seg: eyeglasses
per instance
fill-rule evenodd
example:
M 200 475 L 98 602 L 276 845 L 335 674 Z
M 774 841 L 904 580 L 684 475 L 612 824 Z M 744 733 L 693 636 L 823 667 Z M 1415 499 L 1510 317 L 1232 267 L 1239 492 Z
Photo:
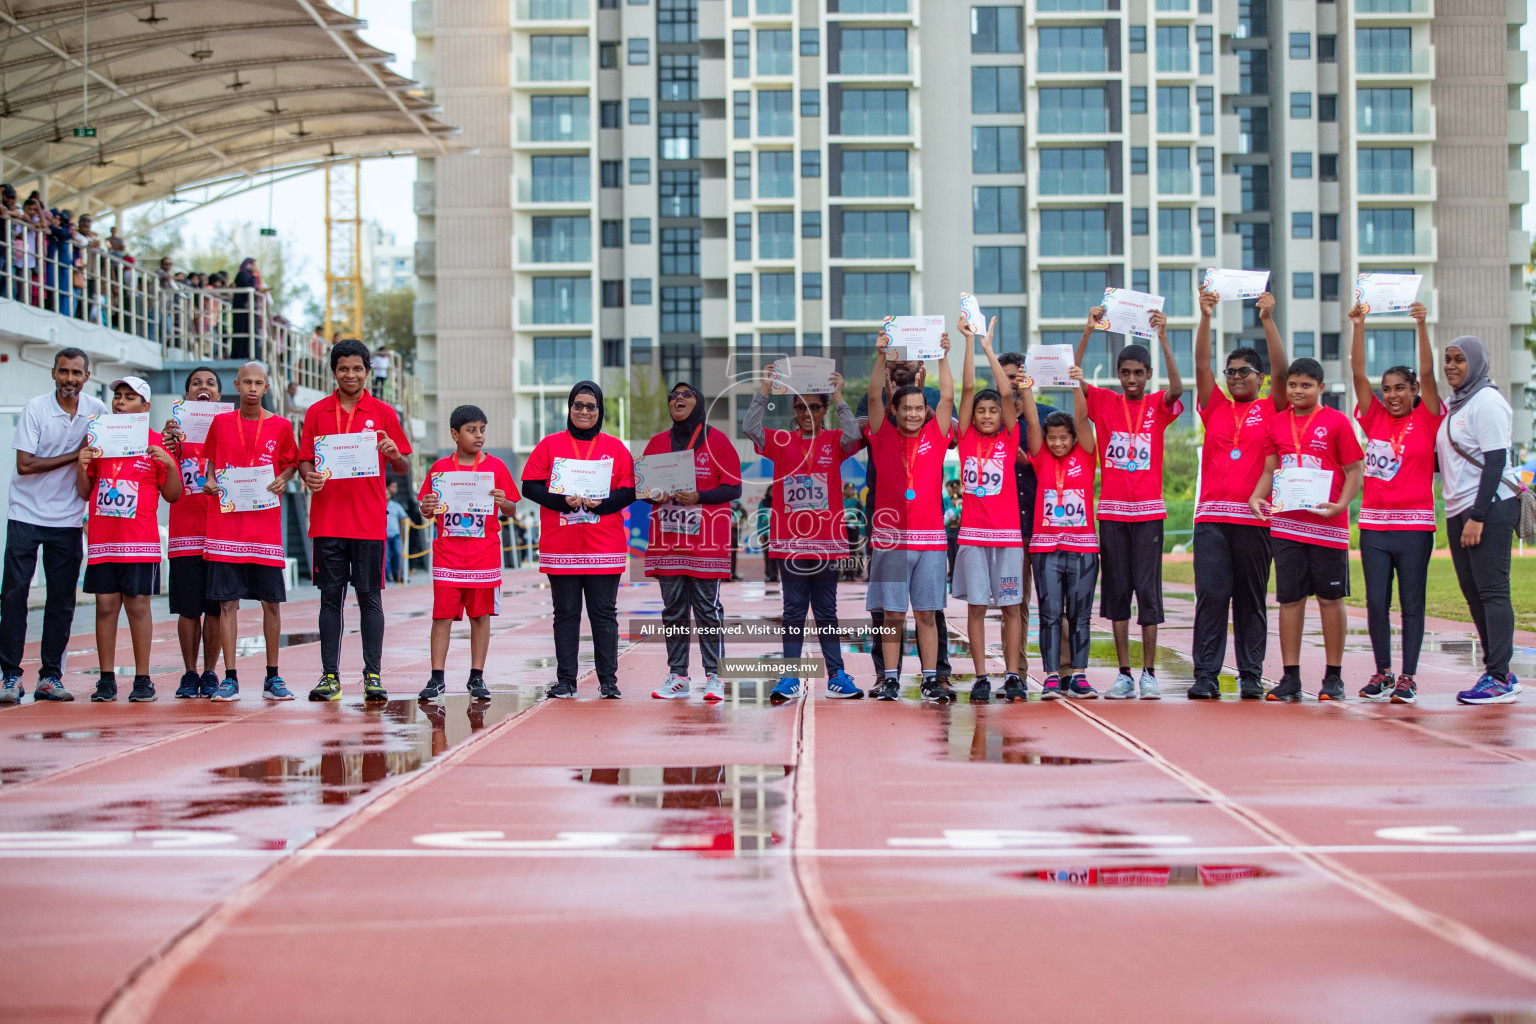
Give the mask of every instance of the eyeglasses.
M 696 392 L 689 389 L 679 389 L 669 394 L 669 401 L 691 398 L 697 398 L 698 396 Z
M 589 412 L 597 412 L 599 407 L 596 403 L 584 402 L 576 402 L 571 405 L 572 411 Z
M 1250 367 L 1246 367 L 1229 368 L 1224 371 L 1224 376 L 1228 379 L 1242 379 L 1252 375 L 1256 375 L 1260 372 Z
M 793 407 L 796 412 L 806 411 L 807 412 L 821 412 L 827 407 L 823 404 L 819 403 L 810 403 L 796 402 Z

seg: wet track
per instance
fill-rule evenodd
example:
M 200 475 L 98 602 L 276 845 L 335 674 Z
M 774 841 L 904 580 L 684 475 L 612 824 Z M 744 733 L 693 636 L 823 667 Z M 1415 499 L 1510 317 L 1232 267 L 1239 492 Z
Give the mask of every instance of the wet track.
M 156 670 L 163 698 L 151 706 L 87 704 L 94 654 L 88 634 L 71 643 L 72 705 L 24 705 L 0 712 L 0 930 L 11 942 L 0 1021 L 118 1021 L 942 1022 L 1065 1021 L 1534 1021 L 1536 1008 L 1536 704 L 1458 709 L 1452 695 L 1473 676 L 1466 628 L 1432 620 L 1418 706 L 1187 702 L 1190 601 L 1171 586 L 1160 662 L 1165 701 L 931 707 L 818 700 L 772 709 L 745 693 L 718 707 L 648 699 L 666 668 L 661 645 L 635 645 L 621 655 L 622 702 L 597 701 L 590 676 L 577 703 L 536 701 L 553 674 L 548 595 L 536 573 L 509 573 L 486 672 L 495 698 L 472 705 L 462 693 L 467 642 L 456 640 L 440 707 L 412 699 L 427 672 L 428 586 L 388 592 L 385 679 L 398 699 L 376 709 L 362 706 L 355 633 L 343 642 L 347 698 L 339 704 L 261 702 L 259 646 L 241 664 L 246 700 L 229 706 L 169 699 L 178 672 Z M 313 604 L 287 607 L 283 673 L 301 695 L 319 671 Z M 777 586 L 731 584 L 724 602 L 733 615 L 777 615 Z M 1372 668 L 1363 618 L 1353 618 L 1345 676 L 1352 694 Z M 621 589 L 621 616 L 659 613 L 659 594 L 644 584 Z M 173 624 L 157 626 L 154 665 L 176 665 Z M 1521 635 L 1515 671 L 1536 678 L 1536 637 Z M 843 587 L 847 616 L 861 616 L 861 587 Z M 1309 685 L 1320 675 L 1321 646 L 1303 653 Z M 853 654 L 849 670 L 868 683 L 868 655 Z M 259 634 L 259 610 L 242 619 L 242 634 Z

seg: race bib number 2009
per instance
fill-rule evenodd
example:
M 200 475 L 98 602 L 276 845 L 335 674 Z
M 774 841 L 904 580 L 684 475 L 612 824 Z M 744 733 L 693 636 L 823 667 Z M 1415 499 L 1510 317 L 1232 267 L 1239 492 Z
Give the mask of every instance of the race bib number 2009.
M 1004 477 L 1004 464 L 1001 460 L 981 459 L 971 456 L 965 459 L 962 468 L 962 481 L 964 493 L 980 497 L 994 496 L 1002 493 Z

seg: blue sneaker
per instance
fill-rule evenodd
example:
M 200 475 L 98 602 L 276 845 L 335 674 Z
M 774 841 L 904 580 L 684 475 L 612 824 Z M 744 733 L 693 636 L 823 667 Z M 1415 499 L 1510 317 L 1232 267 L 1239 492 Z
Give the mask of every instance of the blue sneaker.
M 174 694 L 175 698 L 179 699 L 196 698 L 200 696 L 200 680 L 198 674 L 194 672 L 185 672 L 182 677 L 179 685 Z
M 227 678 L 222 680 L 210 699 L 215 702 L 234 702 L 240 700 L 239 685 L 237 680 Z
M 281 677 L 274 676 L 265 680 L 263 687 L 263 696 L 267 699 L 281 701 L 293 700 L 294 696 L 286 687 Z
M 206 671 L 200 676 L 198 697 L 211 698 L 219 688 L 220 682 L 219 678 L 214 671 Z
M 859 699 L 864 696 L 863 691 L 855 684 L 853 679 L 843 670 L 838 670 L 827 682 L 827 696 L 836 699 Z
M 1511 670 L 1507 677 L 1513 693 L 1518 693 L 1522 692 L 1522 686 L 1516 674 Z
M 1472 705 L 1514 703 L 1518 698 L 1518 692 L 1512 683 L 1485 673 L 1470 690 L 1462 691 L 1457 694 L 1458 703 Z
M 782 677 L 770 693 L 770 704 L 780 705 L 804 695 L 800 679 L 796 677 Z

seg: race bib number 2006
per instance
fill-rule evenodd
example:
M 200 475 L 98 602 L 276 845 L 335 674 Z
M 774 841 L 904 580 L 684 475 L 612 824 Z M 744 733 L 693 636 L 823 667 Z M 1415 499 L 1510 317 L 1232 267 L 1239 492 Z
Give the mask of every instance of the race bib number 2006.
M 1132 434 L 1120 431 L 1112 431 L 1104 453 L 1105 465 L 1111 468 L 1131 472 L 1148 471 L 1151 467 L 1151 443 L 1150 436 L 1146 434 Z

